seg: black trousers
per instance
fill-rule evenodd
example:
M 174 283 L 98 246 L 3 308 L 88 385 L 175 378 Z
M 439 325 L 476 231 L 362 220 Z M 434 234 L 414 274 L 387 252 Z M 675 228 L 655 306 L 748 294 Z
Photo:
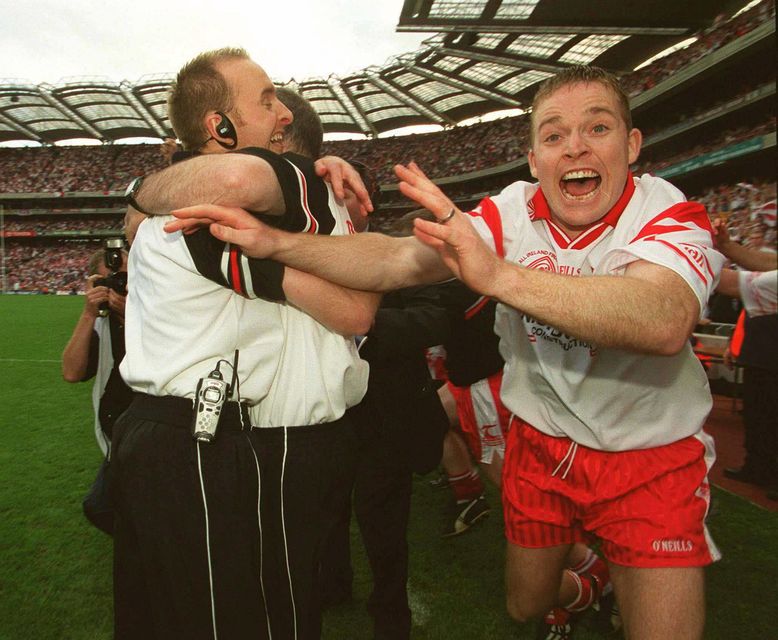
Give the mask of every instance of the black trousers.
M 186 421 L 165 416 L 165 423 L 150 419 L 156 412 L 135 402 L 115 425 L 112 468 L 117 511 L 114 552 L 115 637 L 119 639 L 241 639 L 245 638 L 312 639 L 321 637 L 319 567 L 323 532 L 329 530 L 335 506 L 343 503 L 353 481 L 356 437 L 348 417 L 329 424 L 289 428 L 243 430 L 236 410 L 228 420 L 223 416 L 215 442 L 205 444 L 193 442 Z
M 778 398 L 775 391 L 778 386 L 778 372 L 754 367 L 744 367 L 743 398 L 746 460 L 744 465 L 760 476 L 769 484 L 778 484 Z
M 365 402 L 349 412 L 358 432 L 358 452 L 353 495 L 353 507 L 373 578 L 373 588 L 368 601 L 368 611 L 373 620 L 375 640 L 408 640 L 411 627 L 411 614 L 407 596 L 408 562 L 407 530 L 409 518 L 413 472 L 408 431 L 394 421 L 394 417 L 380 410 L 371 402 L 369 392 Z M 321 578 L 324 596 L 337 600 L 339 595 L 351 592 L 352 572 L 350 558 L 349 528 L 351 511 L 350 504 L 344 503 L 334 527 L 328 532 L 321 564 Z

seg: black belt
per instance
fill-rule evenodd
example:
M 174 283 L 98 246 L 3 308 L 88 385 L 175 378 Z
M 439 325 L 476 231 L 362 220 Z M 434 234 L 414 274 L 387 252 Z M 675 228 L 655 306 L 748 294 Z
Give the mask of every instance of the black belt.
M 136 392 L 127 412 L 137 418 L 164 423 L 183 428 L 191 428 L 193 416 L 193 401 L 187 398 L 172 396 L 154 396 Z M 249 430 L 251 425 L 247 404 L 235 402 L 226 402 L 222 408 L 219 420 L 219 429 L 241 431 L 244 427 Z M 241 412 L 244 416 L 241 422 Z

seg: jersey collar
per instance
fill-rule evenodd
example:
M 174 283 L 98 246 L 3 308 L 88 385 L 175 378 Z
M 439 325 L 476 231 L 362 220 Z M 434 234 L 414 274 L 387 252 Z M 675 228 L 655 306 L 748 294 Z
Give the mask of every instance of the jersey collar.
M 620 217 L 633 195 L 635 190 L 635 185 L 632 173 L 628 172 L 624 189 L 620 197 L 608 213 L 599 220 L 592 223 L 589 227 L 604 223 L 614 228 Z M 540 186 L 529 202 L 530 216 L 532 220 L 545 220 L 552 221 L 550 209 Z

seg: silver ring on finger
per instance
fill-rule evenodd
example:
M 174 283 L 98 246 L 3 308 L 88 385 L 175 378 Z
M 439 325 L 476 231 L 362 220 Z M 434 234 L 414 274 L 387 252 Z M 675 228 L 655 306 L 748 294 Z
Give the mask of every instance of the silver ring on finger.
M 441 218 L 437 220 L 438 224 L 445 224 L 453 218 L 456 212 L 456 208 L 452 207 L 449 213 L 443 218 Z

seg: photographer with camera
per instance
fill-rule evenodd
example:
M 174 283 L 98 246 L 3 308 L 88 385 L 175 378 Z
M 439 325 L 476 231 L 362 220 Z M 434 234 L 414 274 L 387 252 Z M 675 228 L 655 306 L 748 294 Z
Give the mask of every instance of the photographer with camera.
M 112 424 L 130 403 L 131 391 L 119 374 L 118 367 L 125 353 L 124 332 L 124 318 L 127 288 L 127 256 L 122 239 L 108 239 L 105 248 L 92 253 L 89 263 L 89 275 L 86 281 L 85 294 L 85 305 L 62 356 L 62 373 L 65 380 L 72 383 L 82 382 L 94 378 L 93 392 L 92 396 L 95 415 L 95 433 L 98 444 L 104 455 L 109 458 Z M 112 518 L 100 518 L 85 502 L 85 513 L 92 523 L 102 530 L 110 533 Z

